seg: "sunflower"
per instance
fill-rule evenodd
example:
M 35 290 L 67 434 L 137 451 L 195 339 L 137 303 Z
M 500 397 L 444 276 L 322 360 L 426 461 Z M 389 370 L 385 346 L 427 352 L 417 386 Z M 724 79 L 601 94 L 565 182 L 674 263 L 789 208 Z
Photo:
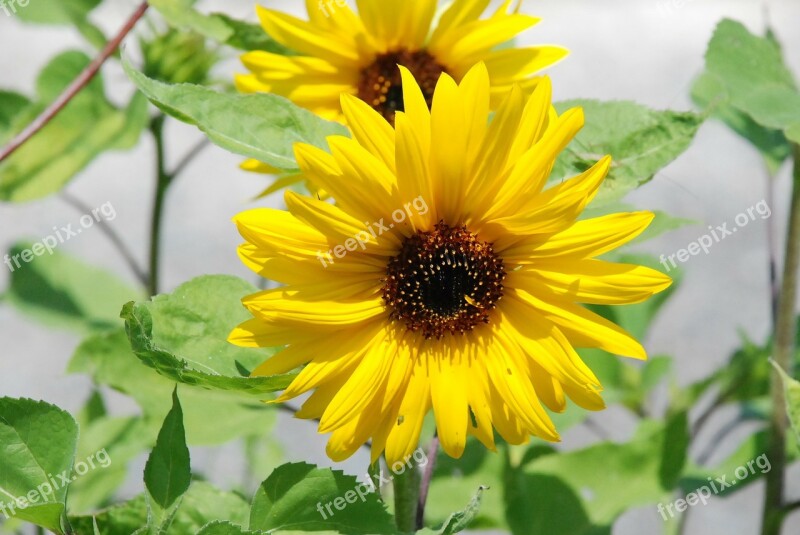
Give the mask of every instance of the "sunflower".
M 370 439 L 373 461 L 383 452 L 391 465 L 416 449 L 425 416 L 432 408 L 443 451 L 455 458 L 461 455 L 470 434 L 494 450 L 495 431 L 510 444 L 526 443 L 532 435 L 554 442 L 560 438 L 546 410 L 564 412 L 568 399 L 588 410 L 604 409 L 599 381 L 573 347 L 591 347 L 639 359 L 647 358 L 642 346 L 619 327 L 581 306 L 585 303 L 614 305 L 640 302 L 670 286 L 670 278 L 646 267 L 604 261 L 596 258 L 634 238 L 652 222 L 651 212 L 617 213 L 591 219 L 577 220 L 608 173 L 612 159 L 605 157 L 583 173 L 546 189 L 545 185 L 556 158 L 584 123 L 580 107 L 558 115 L 551 105 L 551 84 L 545 78 L 528 98 L 515 85 L 489 124 L 491 89 L 488 69 L 481 62 L 458 83 L 445 73 L 437 83 L 430 112 L 424 93 L 408 69 L 402 69 L 405 112 L 398 112 L 394 129 L 375 109 L 350 94 L 342 95 L 342 107 L 354 138 L 328 137 L 331 153 L 302 143 L 294 148 L 302 174 L 332 195 L 335 204 L 287 191 L 284 198 L 289 211 L 263 208 L 240 213 L 234 220 L 246 241 L 239 250 L 242 261 L 258 273 L 286 285 L 252 295 L 242 301 L 254 317 L 231 332 L 230 341 L 241 346 L 287 346 L 252 372 L 255 377 L 283 373 L 305 365 L 277 402 L 313 391 L 296 416 L 319 420 L 319 432 L 331 433 L 326 452 L 334 461 L 345 459 Z
M 508 0 L 487 19 L 479 19 L 491 0 L 455 0 L 442 15 L 435 29 L 431 31 L 437 8 L 437 0 L 357 0 L 358 16 L 341 0 L 305 0 L 309 19 L 305 21 L 278 11 L 257 7 L 258 16 L 265 31 L 279 43 L 300 54 L 288 56 L 262 51 L 249 52 L 242 56 L 242 62 L 252 73 L 235 77 L 237 86 L 243 92 L 271 92 L 287 97 L 297 104 L 329 119 L 343 120 L 339 97 L 343 93 L 355 95 L 369 103 L 390 122 L 394 119 L 395 111 L 403 111 L 402 80 L 397 65 L 405 65 L 416 78 L 429 105 L 439 76 L 444 72 L 459 81 L 476 62 L 483 61 L 490 73 L 492 103 L 499 103 L 501 96 L 516 84 L 529 92 L 540 79 L 532 75 L 563 58 L 568 51 L 556 46 L 517 48 L 498 47 L 538 22 L 537 18 L 518 13 L 519 4 L 511 10 L 512 1 Z

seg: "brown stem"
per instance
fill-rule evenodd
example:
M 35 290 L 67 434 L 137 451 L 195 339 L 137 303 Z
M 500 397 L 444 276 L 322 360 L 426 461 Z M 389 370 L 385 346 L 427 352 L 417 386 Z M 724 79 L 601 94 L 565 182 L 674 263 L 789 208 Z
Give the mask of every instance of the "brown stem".
M 794 180 L 786 243 L 786 251 L 775 332 L 773 356 L 775 362 L 791 376 L 796 333 L 795 308 L 798 285 L 798 270 L 800 270 L 800 145 L 796 144 L 793 146 L 794 160 Z M 772 412 L 770 427 L 769 457 L 772 468 L 766 475 L 766 488 L 761 535 L 779 535 L 785 512 L 783 501 L 786 460 L 786 435 L 788 422 L 782 381 L 777 372 L 773 371 L 771 384 Z
M 148 276 L 139 266 L 133 254 L 122 239 L 105 220 L 98 227 L 114 245 L 129 267 L 141 284 L 146 286 L 148 283 Z M 85 214 L 90 213 L 91 208 L 79 199 L 70 195 L 67 191 L 62 191 L 60 197 L 68 204 L 77 210 Z
M 127 35 L 141 18 L 149 7 L 145 0 L 137 9 L 126 22 L 124 26 L 114 38 L 108 42 L 101 52 L 59 96 L 55 101 L 51 104 L 31 123 L 0 151 L 0 162 L 6 159 L 18 149 L 40 130 L 44 127 L 93 79 L 104 63 L 115 51 Z
M 439 443 L 438 434 L 435 434 L 428 448 L 427 457 L 428 461 L 421 481 L 416 519 L 416 529 L 421 530 L 424 526 L 424 518 L 425 510 L 429 489 L 435 468 L 436 458 L 438 453 Z

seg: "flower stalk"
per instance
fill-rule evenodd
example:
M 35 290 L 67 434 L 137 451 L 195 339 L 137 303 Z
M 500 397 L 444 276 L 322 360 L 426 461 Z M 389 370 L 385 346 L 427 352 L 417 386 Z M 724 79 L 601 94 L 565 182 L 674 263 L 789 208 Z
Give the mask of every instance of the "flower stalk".
M 794 144 L 793 149 L 794 161 L 793 188 L 789 218 L 783 274 L 776 318 L 773 358 L 779 367 L 792 374 L 792 356 L 794 352 L 796 334 L 795 309 L 798 287 L 798 272 L 800 268 L 800 144 Z M 769 456 L 773 469 L 767 474 L 765 500 L 761 535 L 778 535 L 787 509 L 783 506 L 785 479 L 786 457 L 786 438 L 788 423 L 783 385 L 777 371 L 773 371 L 771 384 L 772 410 L 770 430 Z
M 405 533 L 412 533 L 416 531 L 418 506 L 420 493 L 421 475 L 417 466 L 413 464 L 405 470 L 394 475 L 393 484 L 394 488 L 395 520 L 399 531 Z
M 150 131 L 154 139 L 156 151 L 156 182 L 152 212 L 150 235 L 149 270 L 149 278 L 148 291 L 150 296 L 157 295 L 159 288 L 159 267 L 161 236 L 161 226 L 163 217 L 164 203 L 167 190 L 172 180 L 172 175 L 166 171 L 165 162 L 165 149 L 163 131 L 165 117 L 162 113 L 151 120 Z

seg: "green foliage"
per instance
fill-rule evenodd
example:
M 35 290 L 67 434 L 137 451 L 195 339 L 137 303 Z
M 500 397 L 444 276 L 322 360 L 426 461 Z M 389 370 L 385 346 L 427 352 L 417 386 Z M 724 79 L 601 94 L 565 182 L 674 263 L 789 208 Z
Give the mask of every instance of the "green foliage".
M 14 13 L 22 22 L 52 25 L 72 25 L 94 46 L 100 49 L 105 43 L 106 39 L 102 32 L 88 20 L 89 13 L 100 4 L 103 0 L 30 0 L 26 6 L 18 6 Z
M 451 512 L 463 506 L 477 489 L 487 487 L 481 494 L 482 506 L 470 523 L 472 529 L 485 529 L 505 527 L 503 512 L 504 505 L 502 492 L 503 484 L 503 459 L 501 455 L 486 450 L 484 446 L 475 440 L 469 440 L 462 458 L 457 460 L 441 454 L 436 461 L 434 474 L 429 493 L 429 501 L 426 507 L 426 520 L 433 524 L 446 524 Z
M 218 42 L 243 50 L 262 50 L 285 55 L 292 53 L 266 34 L 264 30 L 258 25 L 237 20 L 225 14 L 217 13 L 207 15 L 197 11 L 194 7 L 196 0 L 153 0 L 149 4 L 157 9 L 172 27 L 193 31 Z
M 143 56 L 143 73 L 149 78 L 168 83 L 188 83 L 204 85 L 208 82 L 209 72 L 218 59 L 216 53 L 207 46 L 206 39 L 198 33 L 182 31 L 171 29 L 150 39 L 140 39 L 140 45 Z
M 613 159 L 612 167 L 592 205 L 596 208 L 606 203 L 618 201 L 632 190 L 650 181 L 656 173 L 684 152 L 689 146 L 704 119 L 701 115 L 688 112 L 656 111 L 635 103 L 622 101 L 606 102 L 591 100 L 573 100 L 556 103 L 556 109 L 561 113 L 573 107 L 582 107 L 586 118 L 586 125 L 559 158 L 550 179 L 557 181 L 581 173 L 590 167 L 605 155 L 610 154 Z
M 207 88 L 188 84 L 169 85 L 150 79 L 124 61 L 125 70 L 131 79 L 150 101 L 166 113 L 186 123 L 197 126 L 212 142 L 229 151 L 262 161 L 282 170 L 289 171 L 297 169 L 293 148 L 294 143 L 303 142 L 322 147 L 327 147 L 326 137 L 334 134 L 347 135 L 347 129 L 339 124 L 324 120 L 310 112 L 298 107 L 285 98 L 271 94 L 236 95 L 219 93 Z
M 42 256 L 32 256 L 30 263 L 24 263 L 24 258 L 19 256 L 20 268 L 13 261 L 14 257 L 33 247 L 31 243 L 23 242 L 13 246 L 8 252 L 15 269 L 11 274 L 9 287 L 6 294 L 7 302 L 22 312 L 48 325 L 60 326 L 83 332 L 99 329 L 104 329 L 120 324 L 118 311 L 119 304 L 142 295 L 139 291 L 132 288 L 107 271 L 93 267 L 58 250 L 48 254 L 45 248 L 40 249 Z
M 799 445 L 800 443 L 800 382 L 788 375 L 778 364 L 773 361 L 772 364 L 779 374 L 783 383 L 786 402 L 786 408 L 793 429 Z
M 123 329 L 95 334 L 84 340 L 77 349 L 68 367 L 68 372 L 89 374 L 98 385 L 104 385 L 133 398 L 142 410 L 145 429 L 139 435 L 147 445 L 152 445 L 161 424 L 171 406 L 171 395 L 175 382 L 144 365 L 131 350 L 129 341 Z M 275 423 L 276 415 L 261 402 L 242 397 L 240 394 L 187 386 L 181 392 L 188 442 L 192 445 L 212 445 L 225 443 L 240 437 L 255 437 L 269 432 Z M 215 422 L 213 426 L 207 425 L 211 421 Z
M 105 416 L 88 423 L 79 422 L 81 430 L 77 459 L 84 459 L 99 451 L 105 451 L 113 462 L 101 469 L 92 470 L 79 478 L 70 486 L 69 510 L 71 514 L 87 512 L 99 506 L 107 505 L 111 498 L 124 482 L 127 476 L 130 461 L 150 447 L 153 440 L 152 434 L 140 417 L 109 417 Z
M 746 114 L 726 103 L 728 97 L 724 86 L 718 77 L 709 73 L 703 73 L 695 82 L 692 88 L 692 98 L 701 108 L 710 110 L 714 117 L 722 121 L 740 136 L 750 141 L 761 154 L 771 174 L 774 175 L 791 153 L 791 147 L 782 131 L 766 128 L 758 124 Z
M 295 375 L 289 374 L 267 377 L 249 377 L 250 371 L 268 356 L 269 352 L 240 348 L 227 343 L 227 337 L 232 328 L 250 317 L 240 302 L 241 297 L 256 290 L 251 285 L 232 276 L 203 276 L 180 286 L 173 294 L 156 296 L 151 302 L 124 305 L 122 315 L 133 351 L 143 362 L 174 381 L 211 388 L 243 392 L 260 396 L 286 388 Z
M 173 394 L 173 405 L 165 420 L 159 433 L 155 447 L 151 453 L 145 466 L 144 479 L 152 504 L 156 505 L 165 510 L 172 506 L 187 490 L 191 480 L 190 457 L 186 442 L 185 430 L 183 424 L 183 416 L 176 388 Z
M 352 535 L 377 533 L 388 534 L 395 533 L 394 523 L 383 505 L 367 484 L 359 484 L 355 477 L 343 475 L 342 471 L 318 468 L 306 463 L 290 463 L 277 468 L 262 484 L 254 497 L 250 518 L 250 528 L 266 531 L 280 531 L 288 529 L 315 531 L 322 529 L 332 529 Z
M 473 521 L 478 515 L 481 508 L 482 500 L 484 493 L 488 488 L 486 487 L 480 487 L 464 509 L 450 515 L 446 521 L 437 529 L 430 529 L 428 528 L 417 531 L 417 535 L 451 535 L 460 532 L 473 525 Z
M 245 22 L 234 19 L 222 13 L 216 13 L 211 16 L 220 20 L 230 29 L 231 33 L 224 41 L 227 45 L 246 51 L 260 50 L 283 55 L 292 55 L 294 53 L 270 37 L 260 25 Z
M 14 119 L 33 103 L 28 98 L 21 94 L 15 92 L 5 91 L 0 91 L 0 139 L 5 139 L 8 135 L 8 131 L 14 123 Z
M 601 443 L 581 450 L 557 454 L 550 449 L 534 446 L 520 466 L 507 468 L 505 476 L 506 513 L 512 533 L 523 535 L 572 535 L 576 533 L 610 534 L 612 524 L 619 515 L 631 507 L 656 503 L 670 500 L 672 488 L 668 483 L 682 472 L 689 437 L 683 432 L 672 431 L 661 422 L 643 421 L 635 436 L 624 444 Z M 667 458 L 660 457 L 659 452 L 668 449 L 673 450 Z
M 17 17 L 26 22 L 45 24 L 70 24 L 77 20 L 85 19 L 92 10 L 100 4 L 102 0 L 41 0 L 37 1 L 31 1 L 27 6 L 18 8 L 15 14 Z
M 711 110 L 735 131 L 750 141 L 763 155 L 772 175 L 790 153 L 787 139 L 800 144 L 800 94 L 793 76 L 783 60 L 781 48 L 772 34 L 762 37 L 751 34 L 743 24 L 727 19 L 719 23 L 709 44 L 706 56 L 706 71 L 696 83 L 692 93 L 699 105 L 709 105 Z
M 239 349 L 226 341 L 231 328 L 250 318 L 239 299 L 258 290 L 250 284 L 230 276 L 203 276 L 149 301 L 123 281 L 56 251 L 13 269 L 4 301 L 47 325 L 67 327 L 86 335 L 69 364 L 68 372 L 89 374 L 96 388 L 76 418 L 46 403 L 0 397 L 0 496 L 23 498 L 61 472 L 71 476 L 74 461 L 104 450 L 114 462 L 68 482 L 43 502 L 17 508 L 11 516 L 57 533 L 219 535 L 314 533 L 318 535 L 401 534 L 378 493 L 342 472 L 305 463 L 280 464 L 283 455 L 275 443 L 277 411 L 262 402 L 289 384 L 296 374 L 251 378 L 249 372 L 280 349 Z M 442 454 L 437 461 L 426 511 L 427 526 L 418 535 L 450 535 L 466 529 L 503 529 L 523 535 L 609 535 L 617 519 L 628 509 L 670 500 L 676 492 L 690 493 L 713 477 L 730 473 L 765 452 L 767 432 L 755 432 L 713 467 L 693 463 L 688 454 L 693 437 L 689 416 L 696 404 L 713 396 L 712 406 L 736 405 L 739 421 L 767 422 L 771 343 L 757 344 L 746 338 L 725 367 L 689 387 L 677 387 L 671 358 L 660 354 L 643 363 L 626 362 L 598 350 L 580 352 L 604 384 L 606 402 L 628 408 L 640 421 L 635 436 L 622 443 L 603 442 L 566 452 L 536 440 L 530 446 L 509 446 L 498 439 L 498 452 L 490 452 L 472 438 L 458 461 Z M 197 10 L 195 0 L 153 0 L 149 3 L 169 23 L 169 30 L 142 43 L 142 73 L 123 60 L 124 69 L 139 91 L 123 109 L 110 103 L 99 75 L 47 126 L 0 167 L 0 200 L 29 201 L 57 192 L 105 151 L 135 147 L 148 123 L 148 100 L 166 113 L 201 130 L 221 148 L 274 165 L 284 178 L 270 189 L 285 187 L 298 172 L 292 145 L 300 141 L 327 149 L 327 135 L 349 135 L 345 126 L 323 120 L 280 97 L 266 94 L 236 95 L 203 88 L 218 57 L 209 41 L 238 49 L 293 54 L 254 24 Z M 790 141 L 800 141 L 800 95 L 774 36 L 754 37 L 741 24 L 723 20 L 709 46 L 705 71 L 694 85 L 692 95 L 705 114 L 656 111 L 631 102 L 568 101 L 557 105 L 559 111 L 578 105 L 584 108 L 588 124 L 556 163 L 553 183 L 583 171 L 607 153 L 615 157 L 611 173 L 584 218 L 637 209 L 620 201 L 686 150 L 706 116 L 716 117 L 755 145 L 773 175 L 790 154 Z M 34 97 L 0 90 L 0 144 L 22 131 L 89 63 L 87 55 L 73 50 L 59 55 L 40 72 Z M 220 445 L 239 439 L 248 474 L 270 474 L 250 500 L 251 482 L 246 475 L 235 493 L 218 489 L 191 472 L 189 445 Z M 87 17 L 101 0 L 34 0 L 16 15 L 27 23 L 71 25 L 96 47 L 106 39 Z M 642 340 L 681 279 L 675 270 L 676 285 L 644 303 L 621 307 L 589 307 Z M 144 493 L 122 504 L 115 500 L 133 461 L 148 453 L 143 478 Z M 656 221 L 633 245 L 691 222 L 657 211 Z M 104 401 L 110 389 L 129 397 L 139 406 L 141 413 L 109 414 Z M 800 414 L 800 383 L 784 375 L 788 410 L 796 429 Z M 661 421 L 652 420 L 651 394 L 668 381 L 669 404 Z M 561 431 L 585 421 L 588 412 L 573 407 L 553 417 Z M 610 260 L 660 267 L 656 259 L 625 251 L 607 255 Z M 722 493 L 730 494 L 761 478 L 763 470 Z M 798 443 L 790 436 L 789 458 L 798 458 Z M 13 257 L 32 245 L 19 242 L 10 252 Z M 430 414 L 424 436 L 434 434 Z
M 76 422 L 69 414 L 52 405 L 27 399 L 0 398 L 0 495 L 3 515 L 28 521 L 59 534 L 64 533 L 63 526 L 68 486 L 61 478 L 73 479 L 72 470 L 75 458 L 78 429 Z
M 0 163 L 0 200 L 21 202 L 33 200 L 55 193 L 103 152 L 110 150 L 130 149 L 135 146 L 147 120 L 147 103 L 141 96 L 133 96 L 126 109 L 118 109 L 109 102 L 104 92 L 102 77 L 99 75 L 85 88 L 47 125 L 9 158 Z M 0 139 L 0 144 L 21 130 L 66 88 L 91 61 L 83 52 L 71 51 L 56 56 L 42 71 L 37 82 L 37 101 L 15 114 L 14 120 Z M 0 107 L 8 103 L 0 98 Z

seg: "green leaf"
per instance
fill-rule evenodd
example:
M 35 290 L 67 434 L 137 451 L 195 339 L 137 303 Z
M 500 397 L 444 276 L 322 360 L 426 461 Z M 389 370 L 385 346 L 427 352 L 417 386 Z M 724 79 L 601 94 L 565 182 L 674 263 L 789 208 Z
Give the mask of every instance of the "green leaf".
M 729 98 L 730 104 L 737 110 L 746 114 L 760 125 L 769 129 L 781 130 L 793 141 L 800 142 L 798 131 L 800 127 L 800 93 L 793 77 L 782 57 L 782 51 L 773 36 L 761 37 L 751 34 L 743 24 L 726 18 L 719 23 L 709 44 L 706 56 L 706 70 L 715 76 Z
M 465 503 L 472 499 L 472 493 L 479 488 L 489 488 L 486 492 L 481 493 L 482 506 L 480 511 L 475 511 L 475 516 L 470 524 L 472 529 L 481 529 L 502 528 L 506 526 L 503 516 L 503 460 L 501 455 L 489 451 L 475 439 L 469 439 L 461 459 L 456 460 L 441 454 L 437 459 L 426 508 L 426 522 L 435 525 L 447 525 L 452 512 L 461 509 Z
M 262 161 L 282 170 L 289 171 L 297 169 L 292 146 L 299 141 L 323 148 L 327 148 L 326 137 L 332 135 L 348 135 L 347 130 L 343 125 L 323 120 L 314 114 L 295 105 L 285 98 L 272 94 L 260 94 L 244 95 L 219 93 L 204 87 L 188 84 L 169 85 L 150 79 L 133 68 L 127 60 L 123 60 L 123 65 L 130 78 L 151 102 L 168 114 L 184 122 L 196 126 L 207 135 L 212 142 L 229 151 Z
M 538 535 L 610 534 L 613 523 L 623 512 L 633 507 L 670 500 L 672 489 L 663 487 L 661 476 L 664 472 L 659 444 L 664 444 L 669 434 L 661 424 L 645 420 L 632 440 L 624 444 L 602 443 L 580 450 L 557 454 L 540 446 L 534 446 L 521 467 L 509 467 L 506 474 L 506 515 L 513 534 Z
M 641 379 L 641 386 L 644 391 L 649 392 L 659 384 L 664 377 L 668 376 L 672 369 L 673 359 L 669 357 L 661 356 L 649 358 L 642 368 Z
M 194 9 L 195 0 L 150 0 L 149 5 L 158 10 L 171 26 L 182 29 L 193 30 L 207 37 L 224 43 L 232 33 L 231 29 L 222 21 L 214 17 L 205 15 Z
M 13 268 L 6 300 L 20 311 L 48 325 L 60 326 L 84 332 L 94 329 L 103 329 L 120 324 L 118 311 L 120 304 L 142 294 L 133 289 L 108 272 L 88 265 L 57 250 L 48 255 L 46 247 L 37 248 L 36 244 L 22 243 L 13 246 L 8 254 Z M 43 238 L 44 245 L 53 244 L 60 245 L 57 232 L 63 237 L 68 232 L 57 229 L 51 236 Z M 43 256 L 35 256 L 30 248 L 36 248 Z M 70 225 L 72 231 L 78 232 L 81 226 Z M 23 262 L 29 257 L 30 263 Z
M 675 487 L 683 474 L 687 462 L 689 445 L 691 441 L 687 410 L 668 416 L 661 446 L 661 464 L 659 470 L 659 477 L 662 489 L 670 489 Z
M 196 535 L 254 535 L 265 532 L 256 532 L 243 529 L 242 527 L 228 522 L 217 521 L 208 524 L 201 529 Z
M 91 458 L 96 460 L 96 468 L 77 479 L 70 487 L 69 504 L 69 514 L 86 513 L 100 506 L 108 505 L 114 494 L 125 481 L 128 473 L 128 463 L 152 446 L 154 435 L 142 419 L 134 416 L 122 417 L 101 416 L 90 422 L 79 422 L 81 429 L 77 458 L 81 460 Z
M 761 430 L 746 437 L 736 449 L 721 462 L 711 467 L 700 467 L 688 465 L 680 482 L 681 493 L 687 494 L 696 490 L 712 481 L 725 476 L 728 483 L 732 483 L 730 487 L 717 489 L 718 495 L 722 497 L 731 495 L 756 482 L 772 469 L 769 459 L 764 452 L 768 451 L 769 439 L 767 431 Z M 740 480 L 736 475 L 736 470 L 742 467 L 748 468 L 747 476 Z M 787 448 L 790 462 L 796 456 L 796 452 Z
M 624 101 L 602 102 L 594 100 L 574 100 L 556 103 L 556 108 L 560 113 L 574 107 L 583 107 L 586 119 L 586 125 L 559 158 L 550 179 L 556 182 L 583 172 L 605 155 L 610 154 L 613 158 L 612 168 L 593 202 L 592 207 L 619 200 L 632 190 L 651 180 L 657 172 L 675 159 L 688 148 L 704 119 L 700 115 L 690 112 L 656 111 L 635 103 Z
M 68 413 L 52 405 L 27 399 L 0 398 L 0 502 L 4 507 L 2 511 L 3 515 L 31 522 L 59 534 L 63 533 L 62 525 L 69 482 L 76 477 L 71 474 L 76 452 L 78 429 L 76 422 Z
M 75 533 L 82 534 L 92 532 L 95 521 L 100 535 L 131 535 L 147 524 L 147 508 L 145 496 L 141 495 L 129 501 L 112 506 L 93 515 L 70 516 L 69 521 Z
M 146 108 L 139 100 L 134 99 L 126 110 L 116 109 L 104 95 L 102 78 L 98 75 L 91 83 L 74 97 L 58 115 L 13 154 L 0 164 L 0 200 L 20 202 L 34 200 L 58 191 L 104 151 L 131 147 L 136 141 L 147 119 Z M 83 52 L 70 51 L 57 56 L 43 70 L 37 82 L 38 102 L 28 107 L 15 118 L 13 128 L 6 133 L 19 132 L 67 87 L 89 63 L 90 59 Z
M 341 471 L 317 468 L 307 463 L 290 463 L 278 467 L 260 486 L 253 500 L 250 519 L 250 529 L 269 531 L 297 530 L 306 531 L 334 530 L 352 535 L 381 533 L 389 535 L 397 533 L 393 520 L 368 484 L 359 484 L 355 477 L 344 475 Z
M 224 42 L 230 46 L 243 50 L 249 51 L 260 50 L 283 55 L 293 55 L 293 52 L 270 37 L 260 25 L 246 22 L 234 19 L 223 13 L 215 13 L 210 16 L 222 21 L 230 30 L 230 34 Z
M 18 93 L 0 90 L 0 142 L 5 141 L 6 133 L 12 126 L 16 117 L 25 111 L 32 103 L 27 97 Z
M 140 359 L 163 375 L 176 381 L 203 387 L 243 392 L 259 396 L 286 388 L 296 375 L 286 374 L 268 377 L 249 377 L 250 372 L 271 353 L 264 351 L 237 347 L 227 342 L 227 336 L 236 325 L 250 317 L 239 301 L 243 296 L 257 291 L 252 285 L 231 276 L 205 276 L 193 280 L 179 287 L 173 294 L 156 296 L 151 302 L 125 305 L 122 312 L 131 346 Z
M 748 96 L 756 87 L 776 85 L 788 88 L 797 88 L 792 74 L 785 65 L 780 48 L 772 38 L 752 35 L 743 24 L 726 18 L 717 25 L 705 56 L 707 70 L 719 77 L 734 103 Z
M 799 445 L 800 443 L 800 383 L 787 374 L 776 362 L 771 360 L 770 362 L 780 375 L 784 388 L 786 403 L 786 410 Z
M 203 526 L 219 523 L 231 523 L 246 524 L 249 513 L 249 503 L 242 497 L 233 493 L 222 491 L 203 481 L 193 481 L 187 492 L 183 496 L 178 509 L 169 528 L 169 533 L 192 535 L 203 532 Z M 130 535 L 147 524 L 147 507 L 145 495 L 141 495 L 128 502 L 110 507 L 93 515 L 70 516 L 70 522 L 76 534 L 91 533 L 92 522 L 96 520 L 101 535 Z M 228 533 L 224 531 L 212 531 L 209 533 Z M 245 531 L 246 534 L 256 533 Z M 236 535 L 241 532 L 233 531 Z
M 190 460 L 183 423 L 183 415 L 176 388 L 173 394 L 173 406 L 166 418 L 157 439 L 156 445 L 149 457 L 145 467 L 144 476 L 145 485 L 152 500 L 164 510 L 169 508 L 188 490 L 191 478 Z
M 164 419 L 171 407 L 171 395 L 176 382 L 159 374 L 144 364 L 131 350 L 129 341 L 123 329 L 97 334 L 84 340 L 77 349 L 68 367 L 68 373 L 88 373 L 98 385 L 104 385 L 133 398 L 142 409 L 147 429 L 139 435 L 151 446 Z M 192 445 L 213 445 L 226 443 L 240 437 L 260 436 L 270 431 L 276 422 L 276 412 L 259 401 L 244 398 L 239 394 L 188 386 L 181 391 L 184 420 L 188 443 Z M 215 421 L 215 426 L 209 426 L 208 421 Z
M 71 24 L 86 18 L 91 11 L 100 4 L 102 0 L 29 0 L 28 5 L 24 7 L 17 5 L 15 13 L 18 18 L 25 22 L 44 24 Z M 9 8 L 14 7 L 14 3 L 10 1 Z
M 416 532 L 419 535 L 452 535 L 458 533 L 467 529 L 478 515 L 481 505 L 483 494 L 489 487 L 480 487 L 465 509 L 454 513 L 445 521 L 443 525 L 436 529 L 424 529 Z
M 714 116 L 722 121 L 739 135 L 749 141 L 762 155 L 771 175 L 775 175 L 783 163 L 791 153 L 791 147 L 782 131 L 763 127 L 748 116 L 727 103 L 729 98 L 724 85 L 717 75 L 705 72 L 695 82 L 692 88 L 692 98 L 702 109 L 710 109 Z
M 193 481 L 189 490 L 184 496 L 181 502 L 180 508 L 170 527 L 170 532 L 191 534 L 198 533 L 202 527 L 210 522 L 223 520 L 242 525 L 247 525 L 250 511 L 250 503 L 242 497 L 236 494 L 219 490 L 209 483 L 201 481 Z
M 796 131 L 800 130 L 800 93 L 797 89 L 778 86 L 758 87 L 751 93 L 741 99 L 739 104 L 740 108 L 757 122 L 767 128 L 783 130 L 787 138 L 794 143 L 800 143 L 800 136 L 796 136 Z

